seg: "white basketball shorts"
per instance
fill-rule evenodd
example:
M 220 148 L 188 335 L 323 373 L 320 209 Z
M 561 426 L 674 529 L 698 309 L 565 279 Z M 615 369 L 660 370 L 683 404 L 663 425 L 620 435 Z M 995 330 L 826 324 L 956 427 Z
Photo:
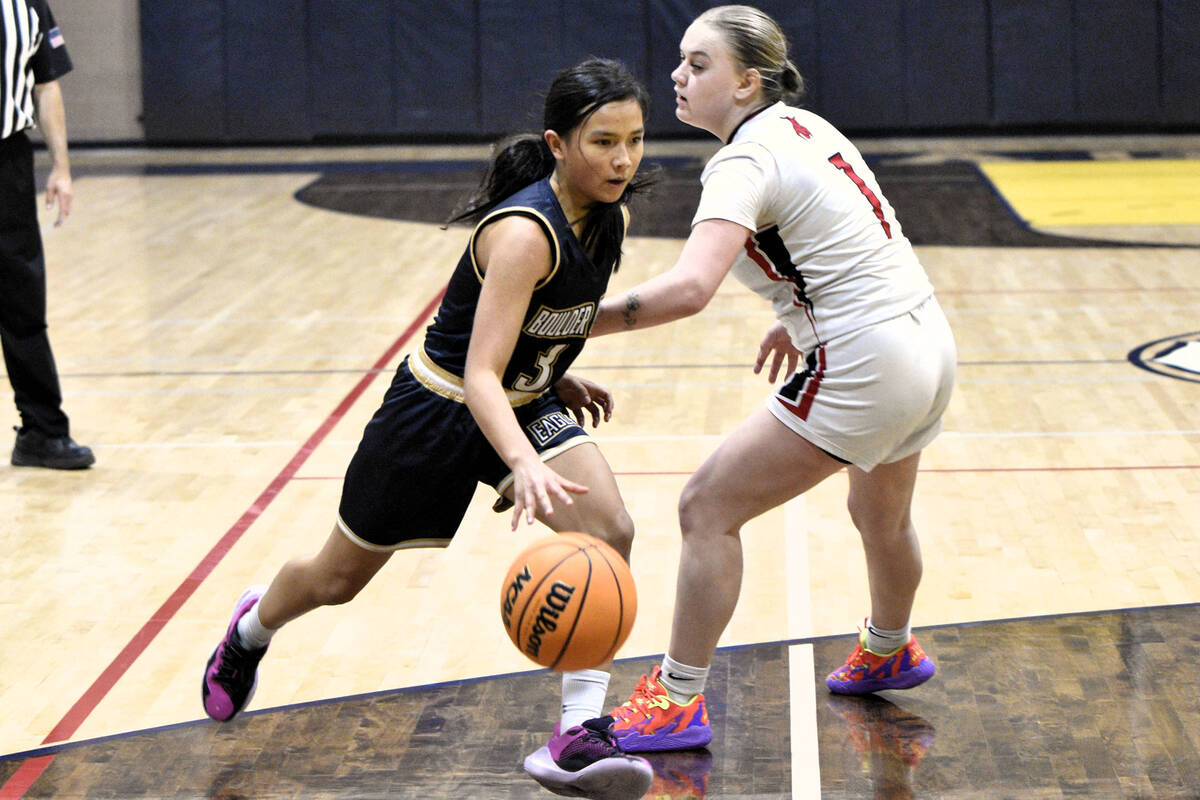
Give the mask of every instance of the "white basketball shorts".
M 868 472 L 879 464 L 896 462 L 923 449 L 937 436 L 952 392 L 956 366 L 956 349 L 952 331 L 936 299 L 932 295 L 911 311 L 897 317 L 849 333 L 817 347 L 806 356 L 804 367 L 788 377 L 781 389 L 768 400 L 768 409 L 783 423 L 810 442 L 838 458 Z

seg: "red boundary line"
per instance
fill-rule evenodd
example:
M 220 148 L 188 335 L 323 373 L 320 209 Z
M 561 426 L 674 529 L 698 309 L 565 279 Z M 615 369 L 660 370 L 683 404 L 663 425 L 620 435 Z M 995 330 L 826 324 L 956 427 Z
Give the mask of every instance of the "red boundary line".
M 50 744 L 70 738 L 129 668 L 227 554 L 246 531 L 261 515 L 321 442 L 361 396 L 373 380 L 435 310 L 445 291 L 444 287 L 426 306 L 302 446 L 283 469 L 135 635 L 132 639 L 70 709 L 41 743 Z M 0 800 L 18 800 L 46 770 L 57 754 L 28 759 L 0 788 Z

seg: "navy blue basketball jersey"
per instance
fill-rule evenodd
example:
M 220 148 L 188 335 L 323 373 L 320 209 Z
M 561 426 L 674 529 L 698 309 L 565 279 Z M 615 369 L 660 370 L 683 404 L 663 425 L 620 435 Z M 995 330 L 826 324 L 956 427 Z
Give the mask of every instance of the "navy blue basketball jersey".
M 596 266 L 571 229 L 550 184 L 549 177 L 520 190 L 496 206 L 477 225 L 451 279 L 437 315 L 426 332 L 424 351 L 434 365 L 462 380 L 470 336 L 483 279 L 475 260 L 476 241 L 483 227 L 505 216 L 520 215 L 536 220 L 543 229 L 551 245 L 551 270 L 547 277 L 537 284 L 531 297 L 513 353 L 502 378 L 504 388 L 513 392 L 541 393 L 558 381 L 581 351 L 596 314 L 598 302 L 606 291 L 612 268 Z

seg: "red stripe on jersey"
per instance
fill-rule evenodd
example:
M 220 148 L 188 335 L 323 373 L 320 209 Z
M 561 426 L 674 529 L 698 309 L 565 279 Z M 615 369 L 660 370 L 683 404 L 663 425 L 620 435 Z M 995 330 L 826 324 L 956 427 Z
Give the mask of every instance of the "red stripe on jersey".
M 778 273 L 757 247 L 756 243 L 753 236 L 748 236 L 745 241 L 744 247 L 748 255 L 763 271 L 772 281 L 783 281 L 786 279 Z
M 796 278 L 790 278 L 779 271 L 759 248 L 755 238 L 752 234 L 745 239 L 744 247 L 748 256 L 763 272 L 771 280 L 777 282 L 789 282 L 796 286 Z M 811 302 L 801 302 L 799 296 L 793 298 L 793 305 L 803 309 L 815 339 L 821 340 L 817 330 Z M 799 275 L 799 270 L 792 269 Z
M 798 414 L 802 420 L 806 420 L 822 380 L 826 365 L 825 349 L 823 345 L 819 345 L 817 349 L 817 368 L 806 385 L 804 394 L 799 403 Z
M 782 405 L 802 420 L 806 421 L 821 384 L 826 366 L 824 345 L 818 345 L 816 352 L 816 368 L 804 383 L 804 391 L 798 402 L 793 402 L 777 393 L 776 398 Z

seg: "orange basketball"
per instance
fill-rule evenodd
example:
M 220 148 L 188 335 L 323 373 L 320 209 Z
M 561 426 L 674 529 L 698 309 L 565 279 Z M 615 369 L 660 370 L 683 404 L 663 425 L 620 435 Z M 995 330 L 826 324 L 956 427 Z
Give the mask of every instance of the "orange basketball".
M 637 602 L 634 582 L 627 563 L 611 546 L 585 533 L 563 533 L 539 540 L 519 554 L 510 568 L 501 588 L 500 605 L 502 621 L 510 638 L 521 652 L 538 664 L 559 671 L 593 668 L 610 660 L 629 635 L 635 619 Z

